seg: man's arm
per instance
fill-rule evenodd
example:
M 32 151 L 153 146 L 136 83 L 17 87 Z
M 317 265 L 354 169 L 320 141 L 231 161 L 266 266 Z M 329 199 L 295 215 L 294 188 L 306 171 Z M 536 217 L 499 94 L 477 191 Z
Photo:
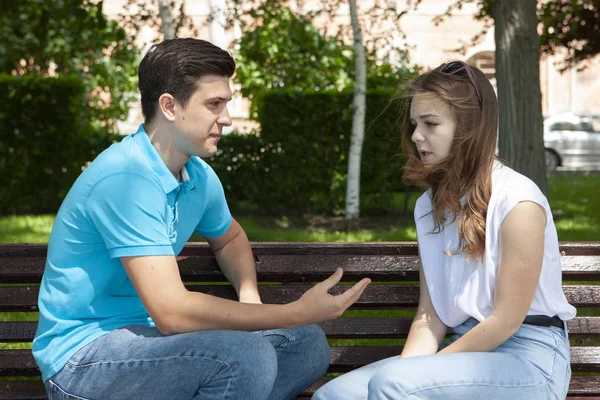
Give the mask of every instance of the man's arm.
M 238 294 L 239 300 L 245 303 L 261 303 L 257 286 L 255 265 L 250 245 L 247 237 L 242 228 L 233 218 L 230 227 L 224 234 L 216 238 L 205 238 L 213 250 L 219 265 L 221 269 Z
M 358 299 L 370 281 L 365 278 L 339 296 L 331 296 L 327 291 L 338 283 L 342 275 L 342 270 L 338 269 L 332 276 L 310 289 L 297 301 L 283 305 L 245 304 L 201 293 L 188 291 L 181 280 L 175 256 L 141 256 L 121 258 L 126 271 L 142 302 L 161 333 L 165 335 L 202 330 L 225 329 L 249 331 L 298 326 L 315 323 L 339 317 L 346 309 Z
M 499 241 L 500 245 L 499 267 L 496 285 L 496 292 L 493 311 L 490 316 L 480 323 L 459 339 L 438 353 L 475 352 L 487 352 L 491 351 L 509 339 L 520 327 L 527 314 L 537 287 L 542 268 L 544 245 L 544 231 L 546 223 L 545 213 L 541 206 L 533 202 L 521 202 L 514 207 L 505 219 L 500 229 Z

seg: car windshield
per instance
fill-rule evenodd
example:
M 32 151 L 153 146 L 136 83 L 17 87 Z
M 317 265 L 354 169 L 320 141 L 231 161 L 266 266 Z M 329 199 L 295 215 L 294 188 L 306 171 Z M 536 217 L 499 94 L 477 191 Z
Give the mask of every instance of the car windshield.
M 550 127 L 550 131 L 575 131 L 596 132 L 600 132 L 600 116 L 583 116 L 575 118 L 570 118 L 567 120 L 554 122 Z

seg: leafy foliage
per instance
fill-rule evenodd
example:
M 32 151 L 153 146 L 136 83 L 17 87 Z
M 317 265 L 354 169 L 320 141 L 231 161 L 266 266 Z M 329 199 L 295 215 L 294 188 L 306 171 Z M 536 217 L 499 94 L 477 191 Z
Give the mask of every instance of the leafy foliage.
M 162 22 L 159 16 L 159 11 L 155 0 L 149 1 L 131 0 L 127 0 L 123 6 L 124 12 L 118 15 L 116 20 L 121 27 L 132 36 L 136 36 L 140 33 L 142 28 L 149 28 L 157 33 L 151 41 L 153 43 L 162 40 Z M 185 0 L 170 0 L 169 4 L 172 12 L 175 32 L 177 37 L 184 33 L 197 37 L 199 33 L 198 29 L 194 26 L 192 18 L 185 14 Z
M 560 49 L 568 49 L 564 67 L 577 64 L 590 59 L 600 53 L 600 3 L 596 0 L 556 0 L 542 3 L 539 7 L 538 12 L 543 28 L 541 39 L 541 52 L 548 54 L 554 54 Z
M 596 0 L 554 0 L 550 1 L 538 1 L 537 11 L 541 32 L 540 41 L 541 45 L 540 50 L 542 54 L 553 54 L 561 50 L 566 50 L 567 55 L 562 67 L 566 69 L 580 63 L 584 68 L 590 60 L 600 53 L 600 2 Z M 465 4 L 477 2 L 478 11 L 475 18 L 484 22 L 484 29 L 472 39 L 471 44 L 476 44 L 483 40 L 486 32 L 493 26 L 492 9 L 495 0 L 455 0 L 443 14 L 434 18 L 435 23 L 439 23 L 451 15 L 456 10 L 460 10 Z M 465 52 L 467 45 L 457 50 Z
M 119 28 L 115 22 L 107 20 L 102 11 L 103 2 L 88 0 L 20 0 L 13 2 L 1 2 L 0 11 L 0 55 L 0 72 L 17 75 L 34 74 L 49 76 L 68 74 L 78 75 L 84 81 L 89 98 L 90 116 L 96 128 L 112 132 L 116 129 L 116 120 L 126 118 L 136 83 L 137 50 L 123 29 Z
M 354 51 L 352 46 L 346 45 L 337 37 L 326 37 L 314 27 L 309 17 L 298 15 L 286 7 L 275 7 L 268 2 L 260 8 L 249 11 L 250 17 L 262 21 L 245 34 L 236 46 L 238 67 L 235 78 L 241 87 L 241 93 L 252 100 L 251 118 L 256 119 L 260 94 L 266 91 L 284 89 L 289 92 L 306 91 L 310 92 L 351 90 L 355 84 Z M 416 71 L 403 66 L 398 67 L 376 61 L 376 55 L 372 52 L 367 55 L 367 86 L 369 90 L 395 92 L 399 86 Z
M 252 208 L 268 214 L 287 213 L 296 214 L 309 213 L 341 214 L 344 210 L 347 174 L 347 161 L 352 119 L 352 92 L 324 92 L 302 93 L 282 91 L 265 93 L 261 98 L 258 119 L 261 125 L 261 134 L 227 135 L 222 138 L 217 155 L 209 161 L 222 180 L 232 208 L 237 209 Z M 393 100 L 389 93 L 369 93 L 367 97 L 367 114 L 361 178 L 361 207 L 365 213 L 381 213 L 392 208 L 393 194 L 403 188 L 400 180 L 402 160 L 400 156 L 399 131 L 399 102 Z
M 262 15 L 264 24 L 245 34 L 237 46 L 237 60 L 238 66 L 236 79 L 243 85 L 241 91 L 245 96 L 264 90 L 285 88 L 290 91 L 311 90 L 340 90 L 349 86 L 352 80 L 349 71 L 352 71 L 352 48 L 339 43 L 334 38 L 325 39 L 304 16 L 296 16 L 288 7 L 277 10 L 268 10 Z
M 49 78 L 33 74 L 21 76 L 0 75 L 0 174 L 2 178 L 2 188 L 0 192 L 0 214 L 56 212 L 65 195 L 81 171 L 83 166 L 111 143 L 114 136 L 107 133 L 98 132 L 89 123 L 91 110 L 87 105 L 86 88 L 79 76 L 67 75 L 55 78 Z

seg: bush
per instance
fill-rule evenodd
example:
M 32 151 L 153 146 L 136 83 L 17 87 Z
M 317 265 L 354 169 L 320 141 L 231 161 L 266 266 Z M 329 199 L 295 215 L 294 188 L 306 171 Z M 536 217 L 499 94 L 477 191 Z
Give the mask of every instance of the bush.
M 111 143 L 114 137 L 105 131 L 98 132 L 92 129 L 90 123 L 90 108 L 87 102 L 86 91 L 82 80 L 74 76 L 65 76 L 51 78 L 34 75 L 15 76 L 9 75 L 0 75 L 0 176 L 2 176 L 2 188 L 0 192 L 0 214 L 17 213 L 51 213 L 56 212 L 69 189 L 82 170 L 83 166 Z
M 264 213 L 289 213 L 293 214 L 312 213 L 340 214 L 344 212 L 345 202 L 348 154 L 352 122 L 352 93 L 316 93 L 310 94 L 273 92 L 263 95 L 260 101 L 258 118 L 261 125 L 260 134 L 224 136 L 216 157 L 209 161 L 221 178 L 232 209 L 239 209 L 249 205 Z M 392 209 L 393 193 L 403 189 L 400 179 L 402 160 L 400 156 L 399 105 L 388 93 L 369 93 L 367 100 L 366 131 L 362 157 L 361 184 L 361 210 L 365 213 L 382 213 Z

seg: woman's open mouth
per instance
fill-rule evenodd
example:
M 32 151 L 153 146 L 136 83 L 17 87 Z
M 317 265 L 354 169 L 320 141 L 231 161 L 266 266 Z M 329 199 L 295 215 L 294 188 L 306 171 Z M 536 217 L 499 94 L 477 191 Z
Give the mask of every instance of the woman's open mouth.
M 425 160 L 429 158 L 433 153 L 428 151 L 423 150 L 419 150 L 419 154 L 422 160 Z

